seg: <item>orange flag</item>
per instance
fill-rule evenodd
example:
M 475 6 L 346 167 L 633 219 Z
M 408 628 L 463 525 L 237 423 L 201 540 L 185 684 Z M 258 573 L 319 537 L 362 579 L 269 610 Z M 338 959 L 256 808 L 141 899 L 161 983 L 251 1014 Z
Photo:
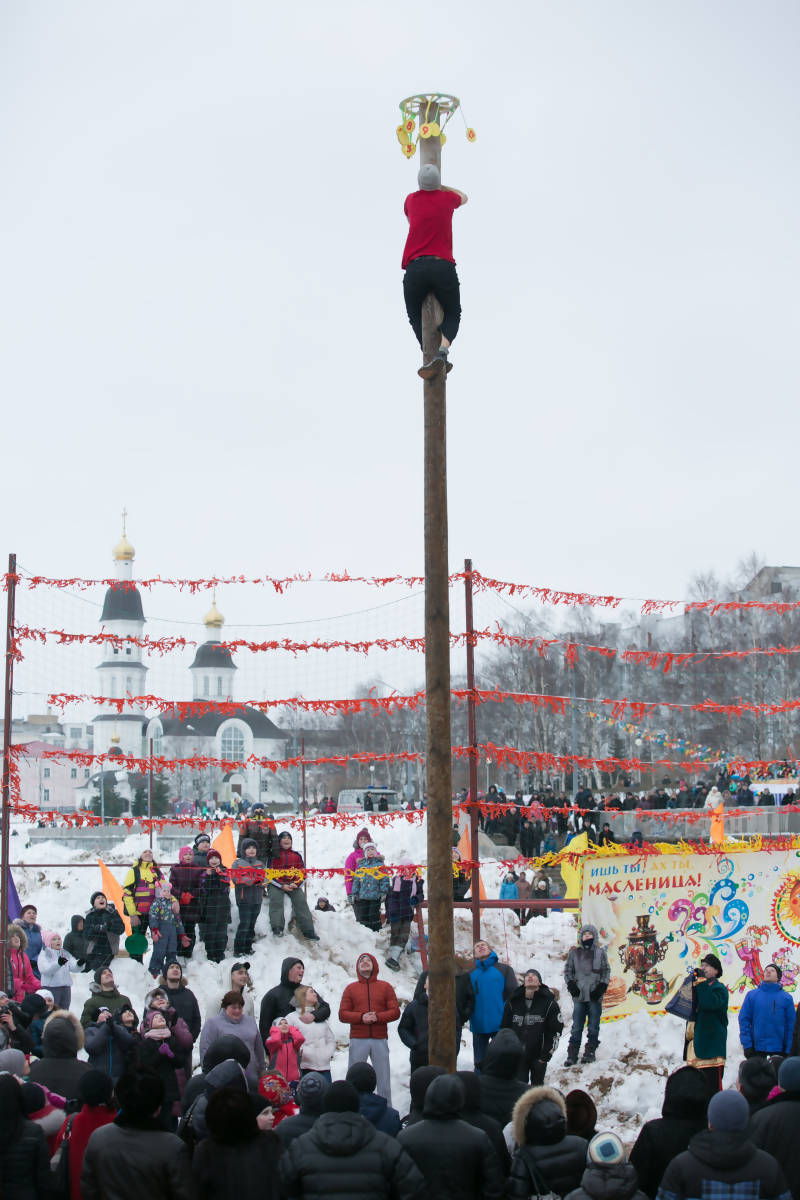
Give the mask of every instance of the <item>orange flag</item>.
M 123 921 L 126 936 L 130 936 L 132 931 L 130 919 L 126 914 L 121 884 L 117 880 L 102 860 L 98 859 L 98 864 L 100 869 L 102 889 L 108 900 L 114 903 L 117 911 Z
M 211 844 L 212 849 L 217 850 L 221 855 L 223 866 L 227 868 L 231 867 L 235 859 L 236 855 L 232 829 L 232 826 L 224 826 Z
M 466 861 L 474 861 L 472 851 L 469 825 L 467 823 L 462 834 L 457 847 L 462 859 Z M 486 894 L 480 870 L 478 874 L 479 882 L 479 899 L 486 899 Z

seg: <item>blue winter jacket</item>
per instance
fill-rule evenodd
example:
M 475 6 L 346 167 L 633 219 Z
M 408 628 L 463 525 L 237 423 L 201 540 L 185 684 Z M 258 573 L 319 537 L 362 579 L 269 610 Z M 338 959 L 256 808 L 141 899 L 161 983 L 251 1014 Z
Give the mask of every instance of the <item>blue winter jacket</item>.
M 504 880 L 500 887 L 499 898 L 502 899 L 519 899 L 518 887 L 516 882 L 511 882 Z
M 472 1033 L 493 1034 L 499 1030 L 502 1020 L 505 1002 L 518 985 L 517 979 L 511 967 L 498 966 L 497 954 L 493 951 L 484 959 L 476 961 L 476 966 L 470 974 L 470 978 L 475 996 L 475 1005 L 470 1024 Z
M 790 996 L 783 990 L 780 984 L 764 981 L 755 989 L 748 992 L 739 1014 L 740 1041 L 744 1049 L 752 1048 L 758 1051 L 781 1054 L 790 1054 L 795 1020 L 795 1008 Z

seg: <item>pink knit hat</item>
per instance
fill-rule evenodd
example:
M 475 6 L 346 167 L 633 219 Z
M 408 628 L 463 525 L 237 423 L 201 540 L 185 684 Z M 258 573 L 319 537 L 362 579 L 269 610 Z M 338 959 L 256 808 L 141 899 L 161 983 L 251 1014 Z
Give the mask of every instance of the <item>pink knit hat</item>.
M 42 934 L 42 940 L 45 947 L 50 948 L 52 941 L 55 937 L 61 938 L 62 935 L 56 931 L 44 931 Z

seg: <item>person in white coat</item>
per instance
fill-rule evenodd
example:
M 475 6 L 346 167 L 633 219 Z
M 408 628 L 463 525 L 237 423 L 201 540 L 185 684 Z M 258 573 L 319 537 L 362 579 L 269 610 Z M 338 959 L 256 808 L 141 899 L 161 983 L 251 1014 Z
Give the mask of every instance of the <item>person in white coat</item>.
M 319 1002 L 319 996 L 311 986 L 300 986 L 295 991 L 293 1001 L 296 1010 L 285 1017 L 288 1023 L 300 1029 L 305 1038 L 300 1054 L 300 1078 L 312 1072 L 320 1073 L 330 1084 L 331 1080 L 331 1061 L 336 1049 L 335 1037 L 327 1021 L 302 1021 L 303 1014 L 313 1014 Z
M 81 969 L 73 955 L 63 948 L 61 935 L 56 932 L 45 932 L 42 937 L 43 947 L 39 954 L 38 962 L 42 986 L 53 994 L 54 1005 L 56 1009 L 69 1010 L 71 999 L 71 973 L 78 973 Z

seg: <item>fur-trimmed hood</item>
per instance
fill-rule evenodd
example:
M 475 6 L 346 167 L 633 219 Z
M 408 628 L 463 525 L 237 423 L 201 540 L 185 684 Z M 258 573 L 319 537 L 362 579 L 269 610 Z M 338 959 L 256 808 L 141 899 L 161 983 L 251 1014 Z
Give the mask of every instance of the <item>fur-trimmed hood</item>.
M 7 928 L 7 941 L 13 934 L 20 938 L 20 949 L 23 953 L 27 950 L 28 938 L 26 931 L 22 926 L 16 923 L 10 923 Z M 10 949 L 10 942 L 7 942 Z
M 566 1133 L 566 1103 L 562 1094 L 552 1087 L 543 1086 L 532 1088 L 525 1092 L 515 1104 L 512 1114 L 512 1125 L 514 1138 L 518 1145 L 533 1144 L 554 1144 L 562 1140 Z
M 56 1009 L 49 1015 L 44 1023 L 42 1037 L 43 1057 L 48 1058 L 75 1058 L 84 1047 L 84 1031 L 77 1016 L 67 1010 Z

